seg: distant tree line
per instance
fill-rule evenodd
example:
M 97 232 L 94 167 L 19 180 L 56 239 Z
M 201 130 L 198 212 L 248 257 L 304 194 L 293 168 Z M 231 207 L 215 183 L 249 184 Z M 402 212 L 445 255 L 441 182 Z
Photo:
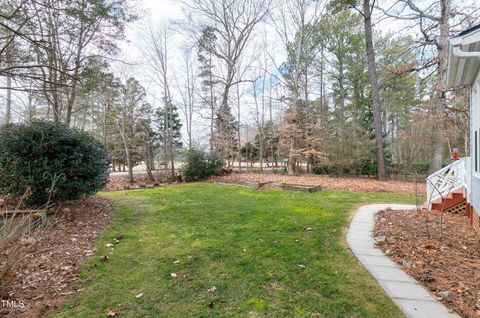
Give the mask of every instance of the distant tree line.
M 430 162 L 430 171 L 438 170 L 447 160 L 452 147 L 464 145 L 464 153 L 468 154 L 469 95 L 465 90 L 450 91 L 445 84 L 448 37 L 477 23 L 477 8 L 456 0 L 432 0 L 417 4 L 410 0 L 399 0 L 387 8 L 373 0 L 352 1 L 336 0 L 325 2 L 305 0 L 184 0 L 182 4 L 188 14 L 174 23 L 160 25 L 139 15 L 126 0 L 5 0 L 0 5 L 0 88 L 5 92 L 3 121 L 30 121 L 38 117 L 93 132 L 110 151 L 113 170 L 127 169 L 133 182 L 133 166 L 142 163 L 151 179 L 155 177 L 153 171 L 162 167 L 172 179 L 184 149 L 199 148 L 219 156 L 227 167 L 242 169 L 256 161 L 260 170 L 288 161 L 289 173 L 328 171 L 337 174 L 375 174 L 382 180 L 391 172 L 412 171 Z M 125 27 L 133 21 L 141 22 L 141 40 L 137 48 L 141 54 L 141 61 L 127 64 L 120 55 L 119 42 L 125 39 Z M 405 27 L 396 34 L 387 34 L 378 28 L 377 16 Z

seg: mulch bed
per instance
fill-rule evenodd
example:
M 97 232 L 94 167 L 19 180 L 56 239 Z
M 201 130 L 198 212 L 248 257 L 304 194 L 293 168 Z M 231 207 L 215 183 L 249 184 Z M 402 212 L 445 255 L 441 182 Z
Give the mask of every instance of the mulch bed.
M 136 189 L 150 187 L 158 186 L 160 182 L 152 182 L 148 177 L 144 176 L 134 176 L 134 183 L 129 183 L 128 177 L 118 176 L 113 177 L 109 177 L 108 182 L 106 186 L 102 191 L 116 191 L 128 189 Z
M 63 204 L 58 217 L 50 217 L 48 222 L 53 222 L 52 227 L 34 230 L 30 235 L 25 234 L 10 242 L 0 251 L 0 272 L 8 262 L 12 265 L 0 283 L 0 299 L 16 301 L 17 308 L 4 308 L 0 302 L 0 317 L 44 317 L 60 308 L 67 296 L 77 292 L 72 284 L 77 280 L 78 270 L 88 257 L 93 255 L 93 241 L 97 235 L 103 231 L 110 222 L 111 212 L 111 205 L 108 199 L 97 197 L 92 197 L 85 199 Z M 19 307 L 21 301 L 27 306 L 23 308 Z
M 426 287 L 451 310 L 455 311 L 463 317 L 474 318 L 480 317 L 480 238 L 470 225 L 468 220 L 464 215 L 444 214 L 442 234 L 440 230 L 441 214 L 436 212 L 418 211 L 382 211 L 376 215 L 375 235 L 378 246 L 408 273 Z
M 381 192 L 407 194 L 425 194 L 425 183 L 418 183 L 416 186 L 414 182 L 392 180 L 386 181 L 379 181 L 373 178 L 351 178 L 331 177 L 323 175 L 312 175 L 290 176 L 286 176 L 279 174 L 240 173 L 236 173 L 228 175 L 212 178 L 212 182 L 235 183 L 241 184 L 246 181 L 268 182 L 297 184 L 308 185 L 315 185 L 320 184 L 323 189 L 328 189 L 345 190 L 359 192 Z M 266 188 L 270 187 L 275 185 L 267 185 Z

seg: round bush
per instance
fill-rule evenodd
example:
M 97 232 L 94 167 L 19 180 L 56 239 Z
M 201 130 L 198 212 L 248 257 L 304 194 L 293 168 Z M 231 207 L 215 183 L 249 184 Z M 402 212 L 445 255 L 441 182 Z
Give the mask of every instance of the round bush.
M 0 189 L 17 196 L 23 195 L 30 186 L 32 194 L 25 200 L 25 205 L 30 207 L 43 205 L 47 203 L 50 196 L 50 203 L 75 199 L 98 192 L 106 185 L 110 160 L 106 148 L 91 135 L 81 130 L 73 129 L 47 121 L 35 121 L 28 124 L 13 124 L 5 125 L 0 128 Z M 49 192 L 54 182 L 53 192 Z
M 185 165 L 183 169 L 183 174 L 186 181 L 194 181 L 198 180 L 205 179 L 212 176 L 219 175 L 222 167 L 223 166 L 223 162 L 218 155 L 219 154 L 213 153 L 208 155 L 204 152 L 198 149 L 191 149 L 186 152 Z

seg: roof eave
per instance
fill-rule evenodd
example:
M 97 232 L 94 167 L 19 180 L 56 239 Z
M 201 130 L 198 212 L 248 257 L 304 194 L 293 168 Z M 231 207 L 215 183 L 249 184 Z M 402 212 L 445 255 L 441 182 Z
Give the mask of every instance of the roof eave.
M 447 65 L 447 75 L 446 82 L 447 86 L 452 88 L 459 87 L 471 84 L 475 77 L 470 75 L 472 71 L 470 67 L 478 68 L 478 60 L 480 56 L 476 57 L 470 56 L 471 57 L 457 56 L 454 51 L 455 46 L 456 47 L 461 50 L 471 45 L 475 48 L 480 41 L 480 29 L 476 29 L 470 33 L 460 36 L 455 37 L 450 39 L 448 48 L 449 54 Z M 475 59 L 475 63 L 471 63 L 474 64 L 466 68 L 466 61 L 469 59 Z M 464 72 L 471 72 L 468 74 L 464 74 Z M 472 51 L 464 51 L 468 53 Z

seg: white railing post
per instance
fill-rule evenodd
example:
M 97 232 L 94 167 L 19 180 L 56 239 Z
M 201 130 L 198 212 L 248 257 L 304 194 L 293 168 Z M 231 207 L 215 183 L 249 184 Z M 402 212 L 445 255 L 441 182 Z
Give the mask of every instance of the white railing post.
M 461 158 L 431 175 L 427 179 L 427 208 L 430 209 L 433 201 L 439 198 L 445 198 L 450 192 L 463 186 L 464 187 L 468 185 L 468 175 L 467 171 L 469 171 L 468 162 L 469 164 L 469 158 Z

